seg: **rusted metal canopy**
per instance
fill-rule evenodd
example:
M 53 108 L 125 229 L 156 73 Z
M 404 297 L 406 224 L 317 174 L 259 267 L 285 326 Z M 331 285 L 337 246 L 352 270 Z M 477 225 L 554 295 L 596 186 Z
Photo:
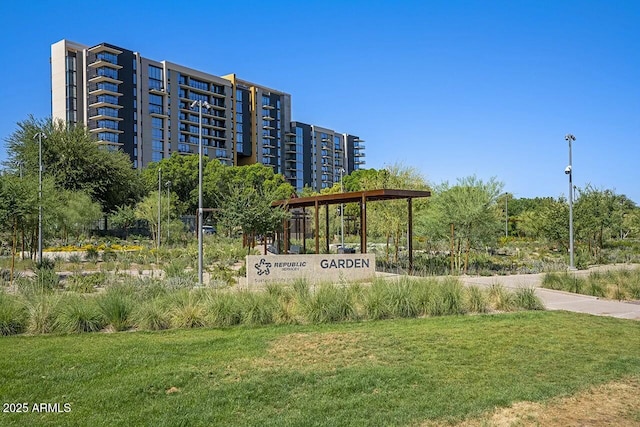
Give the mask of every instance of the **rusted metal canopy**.
M 320 205 L 361 202 L 362 200 L 371 201 L 431 197 L 431 191 L 391 189 L 379 189 L 372 190 L 342 193 L 338 193 L 321 195 L 298 198 L 292 198 L 285 200 L 279 200 L 272 203 L 273 207 L 286 205 L 290 208 L 306 207 L 315 206 L 316 202 Z
M 361 227 L 360 238 L 360 249 L 362 253 L 366 253 L 367 247 L 367 232 L 366 205 L 368 201 L 380 201 L 402 199 L 407 199 L 408 231 L 409 270 L 413 271 L 413 247 L 412 243 L 413 231 L 412 198 L 431 197 L 431 191 L 391 189 L 379 189 L 373 190 L 329 194 L 275 201 L 271 206 L 276 207 L 283 207 L 287 210 L 299 208 L 314 207 L 315 215 L 314 221 L 315 241 L 315 253 L 319 253 L 319 207 L 325 205 L 326 235 L 325 250 L 329 252 L 329 205 L 349 203 L 360 203 L 360 223 Z M 285 221 L 284 227 L 285 253 L 289 248 L 289 221 Z

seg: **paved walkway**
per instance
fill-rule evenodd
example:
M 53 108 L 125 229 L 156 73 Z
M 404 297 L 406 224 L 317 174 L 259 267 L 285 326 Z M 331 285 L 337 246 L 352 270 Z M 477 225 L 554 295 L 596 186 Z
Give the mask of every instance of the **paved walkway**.
M 601 299 L 596 297 L 540 288 L 544 274 L 527 274 L 525 275 L 495 276 L 486 277 L 464 276 L 460 278 L 464 284 L 488 287 L 497 283 L 511 289 L 526 287 L 536 288 L 536 293 L 541 299 L 548 310 L 563 310 L 602 316 L 608 316 L 627 319 L 640 320 L 640 302 L 624 302 Z M 637 267 L 621 265 L 622 266 L 607 266 L 574 273 L 580 276 L 586 276 L 593 271 Z

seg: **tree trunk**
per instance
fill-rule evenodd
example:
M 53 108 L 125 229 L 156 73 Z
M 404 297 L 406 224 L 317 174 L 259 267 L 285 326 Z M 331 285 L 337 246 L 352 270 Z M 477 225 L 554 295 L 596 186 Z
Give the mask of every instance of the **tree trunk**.
M 15 257 L 17 246 L 17 218 L 14 218 L 13 236 L 12 243 L 12 258 L 11 262 L 10 279 L 10 284 L 13 285 L 13 281 L 15 265 Z
M 467 238 L 467 243 L 465 255 L 464 274 L 467 274 L 468 272 L 469 255 L 470 249 L 470 238 Z

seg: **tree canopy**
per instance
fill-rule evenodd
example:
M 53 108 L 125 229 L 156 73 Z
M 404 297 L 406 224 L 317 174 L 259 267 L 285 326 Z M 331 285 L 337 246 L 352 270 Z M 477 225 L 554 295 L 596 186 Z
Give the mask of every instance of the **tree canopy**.
M 136 202 L 141 195 L 141 187 L 138 173 L 133 169 L 129 157 L 121 151 L 109 151 L 100 147 L 95 138 L 83 125 L 68 125 L 63 122 L 50 119 L 37 120 L 32 116 L 17 124 L 17 130 L 7 138 L 8 166 L 13 169 L 20 163 L 26 175 L 37 175 L 39 168 L 39 141 L 36 135 L 43 132 L 42 153 L 43 175 L 52 177 L 57 188 L 75 191 L 83 191 L 100 204 L 104 212 L 112 212 L 119 206 Z

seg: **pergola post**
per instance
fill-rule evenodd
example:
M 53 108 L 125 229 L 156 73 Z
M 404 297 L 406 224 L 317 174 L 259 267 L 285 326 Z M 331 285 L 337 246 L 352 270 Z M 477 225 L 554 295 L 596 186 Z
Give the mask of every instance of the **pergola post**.
M 306 209 L 304 206 L 302 209 L 302 229 L 303 253 L 306 254 Z
M 314 231 L 315 229 L 315 253 L 319 255 L 319 204 L 317 198 L 314 203 L 315 207 L 315 226 Z
M 367 241 L 366 234 L 367 236 L 366 205 L 366 197 L 363 193 L 361 197 L 360 208 L 360 216 L 361 234 L 360 238 L 361 242 L 360 241 L 361 247 L 361 253 L 366 253 L 367 249 Z
M 329 235 L 329 203 L 325 204 L 325 237 L 326 243 L 325 245 L 326 253 L 329 253 L 329 242 L 330 244 Z
M 409 262 L 409 274 L 413 273 L 413 226 L 412 203 L 412 198 L 407 198 L 408 220 L 408 240 Z

